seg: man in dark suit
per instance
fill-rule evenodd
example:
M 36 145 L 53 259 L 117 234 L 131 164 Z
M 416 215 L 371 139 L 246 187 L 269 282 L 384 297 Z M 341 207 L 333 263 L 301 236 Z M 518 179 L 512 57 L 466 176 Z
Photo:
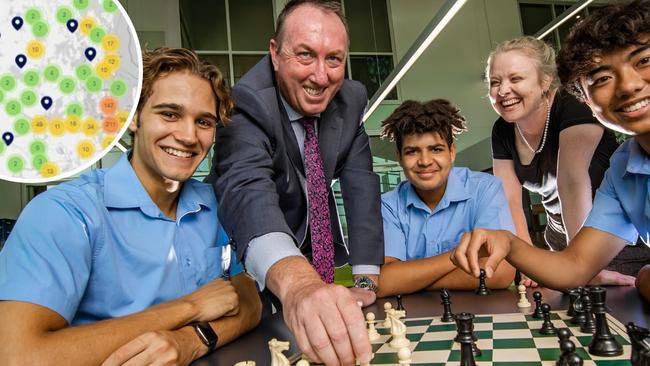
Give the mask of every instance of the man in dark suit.
M 257 281 L 260 287 L 269 289 L 281 302 L 286 322 L 294 334 L 299 346 L 311 359 L 329 364 L 353 364 L 355 360 L 370 360 L 371 349 L 358 301 L 367 305 L 374 302 L 379 266 L 383 263 L 383 236 L 381 223 L 379 181 L 373 172 L 369 141 L 361 120 L 367 100 L 365 89 L 360 83 L 344 79 L 345 64 L 349 42 L 345 20 L 338 1 L 294 0 L 289 2 L 279 16 L 275 35 L 270 42 L 270 56 L 265 57 L 238 82 L 233 91 L 237 109 L 230 125 L 218 130 L 215 152 L 215 170 L 208 180 L 214 182 L 220 205 L 219 215 L 248 271 Z M 352 263 L 356 288 L 348 289 L 333 284 L 334 250 Z M 349 228 L 349 252 L 345 249 L 330 184 L 333 179 L 339 179 Z

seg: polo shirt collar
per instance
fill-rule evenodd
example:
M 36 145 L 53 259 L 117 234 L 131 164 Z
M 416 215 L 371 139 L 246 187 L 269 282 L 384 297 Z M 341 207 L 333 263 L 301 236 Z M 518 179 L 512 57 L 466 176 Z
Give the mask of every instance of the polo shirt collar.
M 151 198 L 143 186 L 132 167 L 128 159 L 128 154 L 124 154 L 113 167 L 106 171 L 104 179 L 104 198 L 106 207 L 115 208 L 139 208 L 146 215 L 155 218 L 164 218 L 165 216 Z M 177 219 L 182 217 L 187 213 L 201 210 L 201 206 L 210 207 L 211 203 L 216 201 L 209 185 L 195 185 L 190 182 L 185 182 L 181 189 L 177 213 Z
M 433 211 L 426 205 L 418 195 L 413 186 L 408 182 L 406 201 L 407 206 L 413 206 L 427 211 L 433 213 L 437 212 L 448 207 L 451 202 L 457 202 L 466 200 L 472 197 L 471 192 L 469 192 L 465 183 L 466 183 L 459 175 L 457 169 L 452 167 L 448 178 L 445 192 L 441 200 Z
M 650 175 L 650 160 L 647 156 L 645 152 L 641 147 L 634 139 L 630 139 L 625 143 L 629 144 L 629 156 L 628 161 L 626 167 L 626 171 L 624 174 L 628 173 L 635 174 Z

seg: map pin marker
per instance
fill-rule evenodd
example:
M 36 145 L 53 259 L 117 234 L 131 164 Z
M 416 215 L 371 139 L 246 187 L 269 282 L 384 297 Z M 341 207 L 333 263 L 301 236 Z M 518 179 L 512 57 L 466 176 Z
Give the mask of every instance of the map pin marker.
M 16 30 L 20 30 L 20 29 L 23 25 L 23 20 L 21 17 L 17 16 L 12 19 L 12 25 Z
M 27 61 L 26 55 L 20 54 L 16 56 L 15 61 L 17 65 L 19 68 L 23 68 L 25 65 Z
M 93 61 L 96 55 L 96 51 L 94 48 L 90 47 L 86 49 L 84 53 L 86 57 L 89 61 Z
M 52 106 L 52 100 L 50 97 L 46 96 L 41 99 L 41 104 L 44 109 L 47 110 Z
M 2 138 L 7 146 L 11 145 L 12 141 L 13 143 L 14 138 L 13 134 L 9 132 L 5 132 L 2 136 Z
M 71 33 L 73 33 L 77 30 L 78 26 L 78 22 L 76 20 L 72 19 L 71 19 L 67 21 L 66 25 L 68 29 Z

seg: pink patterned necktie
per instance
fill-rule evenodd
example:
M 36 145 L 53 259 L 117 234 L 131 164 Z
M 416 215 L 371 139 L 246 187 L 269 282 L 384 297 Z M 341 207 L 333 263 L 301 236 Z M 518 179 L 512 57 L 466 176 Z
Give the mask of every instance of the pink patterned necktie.
M 304 144 L 304 161 L 307 186 L 309 217 L 312 251 L 312 264 L 325 283 L 334 283 L 334 249 L 328 202 L 328 188 L 326 181 L 317 138 L 315 131 L 316 118 L 305 117 L 299 120 L 304 126 L 306 133 Z

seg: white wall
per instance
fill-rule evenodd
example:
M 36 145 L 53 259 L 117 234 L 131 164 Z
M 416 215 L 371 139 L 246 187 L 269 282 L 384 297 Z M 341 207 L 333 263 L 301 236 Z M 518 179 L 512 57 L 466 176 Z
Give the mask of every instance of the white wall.
M 398 86 L 401 100 L 413 99 L 421 101 L 438 98 L 448 99 L 460 108 L 468 123 L 469 131 L 460 136 L 458 146 L 461 157 L 463 150 L 490 137 L 491 128 L 496 116 L 486 97 L 487 90 L 482 78 L 485 66 L 485 60 L 494 45 L 500 41 L 522 35 L 517 0 L 468 0 L 461 10 L 403 78 Z M 443 4 L 444 0 L 391 0 L 390 5 L 396 60 L 400 60 Z M 370 134 L 378 133 L 381 122 L 397 105 L 385 103 L 367 122 L 367 128 Z M 489 148 L 484 154 L 471 153 L 476 159 L 460 158 L 464 163 L 474 169 L 481 170 L 491 166 L 490 152 Z M 393 155 L 392 150 L 386 159 Z

